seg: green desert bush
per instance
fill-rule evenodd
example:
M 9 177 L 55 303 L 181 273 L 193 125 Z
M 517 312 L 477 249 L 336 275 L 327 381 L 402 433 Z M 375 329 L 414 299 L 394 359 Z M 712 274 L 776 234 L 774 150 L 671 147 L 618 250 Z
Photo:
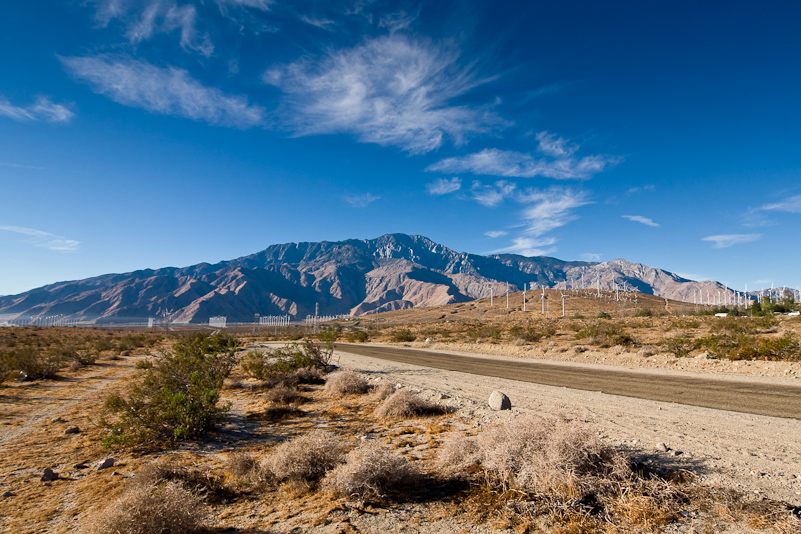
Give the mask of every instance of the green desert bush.
M 671 353 L 677 357 L 686 357 L 696 346 L 695 341 L 685 334 L 664 337 L 659 343 L 660 348 L 665 351 Z
M 416 335 L 411 332 L 410 330 L 406 329 L 402 329 L 393 333 L 392 338 L 391 336 L 391 341 L 396 342 L 412 342 L 416 339 Z
M 736 336 L 728 334 L 712 335 L 698 339 L 697 344 L 705 349 L 711 357 L 719 359 L 743 360 L 801 361 L 801 344 L 797 338 L 791 334 L 775 337 L 761 337 L 754 335 L 741 334 Z
M 348 453 L 343 464 L 338 465 L 326 475 L 322 482 L 322 487 L 332 491 L 338 496 L 342 497 L 357 496 L 363 498 L 383 498 L 389 490 L 402 488 L 413 483 L 417 477 L 417 473 L 406 459 L 377 443 L 367 443 L 356 448 Z
M 362 394 L 368 392 L 370 388 L 369 383 L 363 378 L 355 372 L 348 370 L 343 370 L 330 374 L 327 379 L 325 389 L 329 395 L 340 396 L 350 394 Z
M 320 332 L 317 336 L 320 341 L 331 343 L 336 342 L 339 336 L 339 329 L 334 327 L 330 327 Z
M 621 325 L 616 322 L 604 321 L 589 323 L 576 332 L 575 338 L 579 340 L 584 340 L 586 343 L 603 347 L 622 345 L 634 345 L 635 341 L 632 335 L 626 331 Z
M 263 380 L 268 377 L 270 369 L 269 359 L 265 355 L 264 351 L 257 350 L 253 350 L 248 352 L 240 359 L 240 364 L 242 371 L 246 376 L 259 380 Z
M 56 378 L 58 371 L 65 366 L 65 359 L 62 351 L 41 349 L 30 345 L 24 345 L 5 350 L 0 355 L 0 369 L 5 369 L 3 377 L 14 371 L 22 373 L 30 379 L 49 379 Z
M 222 335 L 192 334 L 184 337 L 174 344 L 172 351 L 164 354 L 154 360 L 150 366 L 144 370 L 143 375 L 130 389 L 126 397 L 114 394 L 108 397 L 105 404 L 106 412 L 113 418 L 109 421 L 105 417 L 100 421 L 110 432 L 104 440 L 106 446 L 131 445 L 151 440 L 167 439 L 180 440 L 201 437 L 228 409 L 227 405 L 218 405 L 223 382 L 236 362 L 236 339 Z
M 348 447 L 344 440 L 332 432 L 321 430 L 315 430 L 276 446 L 264 460 L 262 467 L 273 479 L 279 482 L 288 481 L 301 481 L 312 482 L 321 479 L 327 471 L 331 470 L 342 461 Z
M 368 341 L 369 337 L 368 333 L 363 330 L 354 330 L 347 333 L 346 336 L 346 340 L 351 343 L 355 343 L 356 342 L 360 343 L 364 343 Z

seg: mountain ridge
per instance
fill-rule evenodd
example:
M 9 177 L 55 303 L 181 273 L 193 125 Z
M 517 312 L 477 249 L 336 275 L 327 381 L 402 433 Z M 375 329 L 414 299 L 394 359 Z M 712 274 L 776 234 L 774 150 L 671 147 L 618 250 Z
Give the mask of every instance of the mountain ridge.
M 81 280 L 54 283 L 16 295 L 0 297 L 0 317 L 5 320 L 57 315 L 68 316 L 76 321 L 101 323 L 142 320 L 170 311 L 177 322 L 207 322 L 210 316 L 225 315 L 231 321 L 253 321 L 257 315 L 292 315 L 299 319 L 318 310 L 323 315 L 355 315 L 422 306 L 432 306 L 464 301 L 505 292 L 507 283 L 511 291 L 543 286 L 560 289 L 577 286 L 583 278 L 585 286 L 609 289 L 617 286 L 676 300 L 692 301 L 697 292 L 728 290 L 719 283 L 690 281 L 670 272 L 621 259 L 604 262 L 565 261 L 546 256 L 528 257 L 511 254 L 479 255 L 455 251 L 422 235 L 384 234 L 374 239 L 289 243 L 271 245 L 256 253 L 212 264 L 204 262 L 184 267 L 167 267 L 106 274 Z

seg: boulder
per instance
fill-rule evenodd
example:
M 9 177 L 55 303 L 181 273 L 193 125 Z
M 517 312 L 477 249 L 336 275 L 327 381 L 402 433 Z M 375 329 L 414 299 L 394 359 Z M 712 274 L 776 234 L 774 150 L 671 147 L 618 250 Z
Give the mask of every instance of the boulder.
M 76 434 L 80 433 L 80 431 L 78 427 L 74 426 L 73 427 L 69 427 L 64 430 L 64 434 Z
M 511 410 L 511 402 L 509 398 L 503 393 L 496 390 L 490 395 L 488 403 L 490 408 L 496 411 L 503 410 Z

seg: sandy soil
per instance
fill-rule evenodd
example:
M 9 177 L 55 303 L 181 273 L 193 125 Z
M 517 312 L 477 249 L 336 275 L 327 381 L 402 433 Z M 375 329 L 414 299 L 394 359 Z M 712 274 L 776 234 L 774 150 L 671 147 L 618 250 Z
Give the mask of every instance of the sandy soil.
M 384 378 L 434 396 L 443 397 L 446 403 L 475 418 L 477 424 L 485 424 L 497 419 L 531 412 L 559 414 L 594 424 L 610 442 L 660 457 L 658 461 L 683 467 L 698 473 L 704 482 L 715 485 L 733 487 L 801 506 L 801 421 L 702 408 L 547 386 L 388 362 L 338 351 L 340 365 Z M 784 362 L 747 362 L 754 365 L 735 366 L 736 362 L 722 362 L 724 366 L 711 365 L 707 372 L 723 372 L 722 366 L 730 368 L 724 376 L 742 381 L 766 381 L 766 374 L 783 374 L 783 369 L 798 365 Z M 489 395 L 496 389 L 508 394 L 514 406 L 512 412 L 493 412 L 485 405 Z M 670 373 L 677 372 L 656 364 L 659 358 L 637 358 L 648 361 L 651 372 Z M 498 355 L 474 347 L 473 353 L 503 358 Z M 796 383 L 794 378 L 770 377 L 771 381 Z M 669 452 L 656 451 L 656 446 L 661 443 L 667 445 Z M 423 344 L 427 350 L 437 350 L 436 344 Z M 605 356 L 589 355 L 596 360 Z

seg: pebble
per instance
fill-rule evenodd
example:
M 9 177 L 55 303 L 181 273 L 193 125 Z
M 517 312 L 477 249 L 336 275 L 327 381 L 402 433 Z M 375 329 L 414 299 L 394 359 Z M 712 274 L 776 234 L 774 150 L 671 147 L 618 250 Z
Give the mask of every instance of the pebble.
M 58 473 L 55 473 L 52 469 L 48 467 L 49 468 L 45 468 L 43 474 L 40 481 L 47 482 L 58 479 L 59 477 Z
M 68 435 L 71 434 L 76 434 L 80 433 L 80 431 L 79 427 L 75 426 L 71 427 L 69 427 L 64 430 L 64 434 Z
M 3 499 L 4 498 L 6 498 L 11 497 L 16 495 L 10 491 L 7 491 L 2 494 Z

